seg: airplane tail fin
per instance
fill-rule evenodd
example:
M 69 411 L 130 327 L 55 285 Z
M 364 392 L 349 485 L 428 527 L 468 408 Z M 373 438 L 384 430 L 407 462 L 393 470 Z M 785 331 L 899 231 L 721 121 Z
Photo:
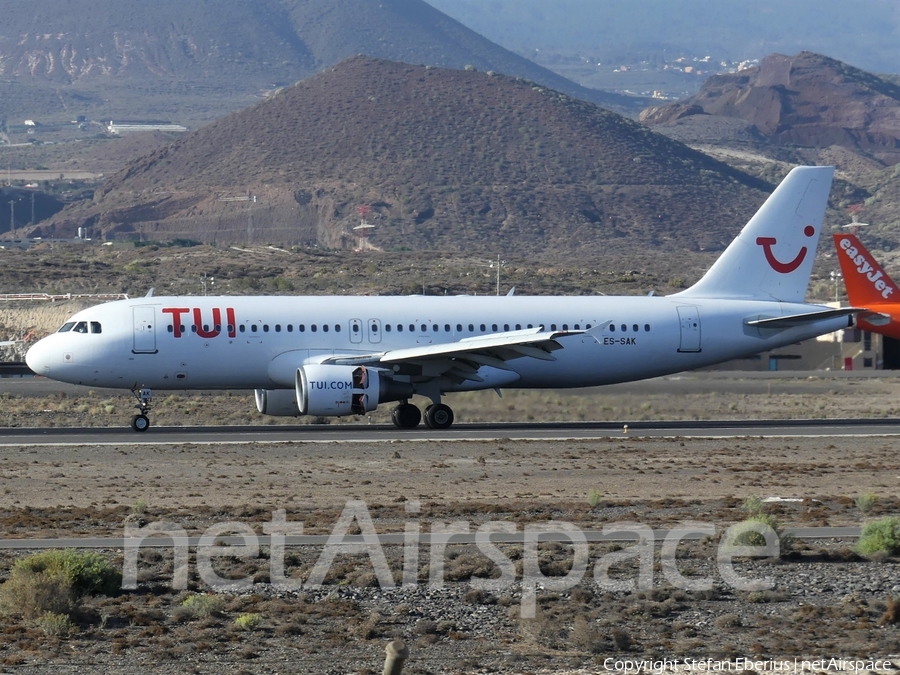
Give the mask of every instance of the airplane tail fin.
M 850 305 L 862 307 L 889 302 L 900 302 L 900 293 L 897 286 L 871 254 L 859 241 L 855 234 L 833 234 L 836 249 Z
M 672 297 L 770 300 L 800 303 L 804 301 L 834 173 L 834 167 L 801 166 L 793 169 L 770 196 L 704 276 L 697 283 Z

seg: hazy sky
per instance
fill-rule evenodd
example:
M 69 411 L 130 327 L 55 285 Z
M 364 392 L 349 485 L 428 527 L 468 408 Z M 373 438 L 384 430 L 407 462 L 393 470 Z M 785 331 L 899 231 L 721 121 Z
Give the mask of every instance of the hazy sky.
M 715 58 L 741 59 L 760 58 L 772 52 L 791 54 L 804 50 L 815 51 L 870 71 L 900 73 L 900 0 L 425 0 L 432 5 L 499 44 L 522 54 L 534 49 L 568 50 L 599 54 L 656 53 L 692 50 L 694 55 L 708 53 Z

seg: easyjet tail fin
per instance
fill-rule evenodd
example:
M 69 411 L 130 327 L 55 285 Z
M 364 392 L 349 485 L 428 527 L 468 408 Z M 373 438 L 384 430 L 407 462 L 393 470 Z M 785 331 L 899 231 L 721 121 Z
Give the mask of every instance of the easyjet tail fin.
M 897 286 L 871 254 L 859 241 L 855 234 L 833 234 L 836 250 L 850 304 L 859 307 L 864 307 L 892 302 L 900 304 L 900 293 Z
M 705 275 L 694 285 L 673 297 L 769 300 L 800 303 L 804 301 L 834 173 L 834 167 L 794 167 Z

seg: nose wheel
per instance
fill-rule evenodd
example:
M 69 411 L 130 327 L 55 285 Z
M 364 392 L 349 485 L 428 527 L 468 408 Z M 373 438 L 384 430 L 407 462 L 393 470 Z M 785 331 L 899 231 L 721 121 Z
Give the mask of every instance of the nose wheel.
M 143 388 L 139 389 L 133 389 L 132 393 L 139 403 L 134 407 L 140 412 L 132 417 L 130 425 L 135 432 L 145 432 L 150 426 L 150 421 L 148 415 L 151 409 L 152 395 L 152 390 L 148 388 Z
M 150 424 L 149 418 L 145 415 L 139 414 L 132 417 L 130 425 L 133 430 L 137 432 L 141 432 L 145 431 L 149 428 Z

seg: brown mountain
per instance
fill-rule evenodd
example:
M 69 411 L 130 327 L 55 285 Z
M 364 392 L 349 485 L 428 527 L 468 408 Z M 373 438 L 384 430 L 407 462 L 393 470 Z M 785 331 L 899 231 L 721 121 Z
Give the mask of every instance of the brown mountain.
M 700 115 L 742 119 L 750 125 L 749 134 L 758 134 L 779 145 L 821 148 L 837 146 L 851 149 L 886 166 L 900 163 L 900 87 L 893 81 L 879 77 L 830 58 L 809 52 L 802 52 L 795 56 L 769 55 L 758 68 L 709 77 L 696 95 L 670 105 L 648 108 L 639 117 L 647 125 L 664 125 Z M 694 126 L 704 125 L 695 119 Z
M 527 78 L 578 97 L 614 107 L 633 105 L 627 97 L 585 88 L 499 46 L 420 0 L 157 0 L 150 2 L 128 0 L 43 0 L 35 3 L 4 3 L 0 34 L 0 119 L 43 119 L 85 114 L 95 119 L 176 119 L 183 122 L 206 121 L 246 106 L 280 86 L 290 85 L 358 53 L 391 60 L 462 69 L 467 65 Z
M 358 205 L 371 204 L 370 222 L 376 226 L 372 242 L 385 249 L 498 250 L 524 252 L 607 251 L 618 246 L 718 249 L 725 245 L 765 196 L 768 185 L 610 111 L 526 81 L 490 73 L 441 69 L 356 57 L 279 93 L 274 98 L 214 122 L 138 160 L 106 181 L 90 202 L 71 205 L 38 231 L 43 235 L 72 233 L 79 226 L 89 227 L 95 236 L 164 239 L 183 237 L 206 241 L 298 243 L 337 247 L 354 245 Z

